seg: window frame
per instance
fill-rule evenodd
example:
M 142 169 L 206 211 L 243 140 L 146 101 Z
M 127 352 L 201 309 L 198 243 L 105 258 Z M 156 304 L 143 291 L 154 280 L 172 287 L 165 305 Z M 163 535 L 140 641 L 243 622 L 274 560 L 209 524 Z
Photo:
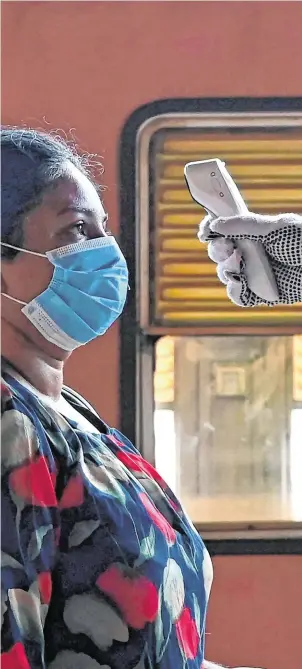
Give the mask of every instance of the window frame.
M 157 127 L 166 118 L 175 123 L 176 117 L 209 116 L 216 117 L 218 125 L 221 118 L 230 115 L 252 119 L 254 114 L 274 115 L 284 113 L 300 117 L 302 110 L 302 97 L 277 98 L 203 98 L 158 100 L 145 105 L 134 111 L 127 120 L 122 130 L 119 155 L 120 176 L 120 242 L 129 264 L 129 280 L 131 288 L 128 295 L 127 305 L 120 322 L 120 417 L 121 429 L 140 450 L 145 458 L 154 465 L 153 412 L 154 408 L 153 387 L 154 357 L 154 346 L 158 338 L 166 334 L 176 334 L 175 330 L 146 327 L 147 307 L 143 300 L 146 277 L 145 266 L 150 268 L 149 251 L 149 221 L 141 207 L 138 188 L 146 176 L 140 167 L 138 158 L 141 138 L 147 144 Z M 197 526 L 206 540 L 212 554 L 255 554 L 302 553 L 302 523 L 276 528 L 273 524 L 260 528 L 234 526 L 230 529 L 214 526 L 210 530 Z M 301 334 L 302 326 L 286 327 L 274 326 L 270 328 L 271 334 Z M 240 326 L 240 334 L 267 334 L 267 327 L 248 326 L 244 330 Z M 194 334 L 217 334 L 217 327 L 197 328 Z M 236 326 L 224 328 L 224 334 L 236 334 Z M 141 219 L 144 226 L 144 236 L 139 224 Z M 182 329 L 178 327 L 177 334 L 185 334 Z M 140 262 L 143 253 L 144 263 Z

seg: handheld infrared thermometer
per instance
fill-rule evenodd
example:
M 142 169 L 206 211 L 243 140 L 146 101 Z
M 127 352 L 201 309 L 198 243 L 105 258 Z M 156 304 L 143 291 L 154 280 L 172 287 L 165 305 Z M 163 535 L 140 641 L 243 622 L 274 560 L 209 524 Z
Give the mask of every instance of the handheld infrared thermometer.
M 248 209 L 235 183 L 221 160 L 216 159 L 192 162 L 185 165 L 184 173 L 188 188 L 193 200 L 202 206 L 213 218 L 249 214 Z M 236 239 L 235 243 L 245 261 L 245 273 L 249 288 L 259 297 L 268 302 L 276 301 L 279 297 L 276 281 L 264 248 L 261 242 L 255 242 L 250 240 Z

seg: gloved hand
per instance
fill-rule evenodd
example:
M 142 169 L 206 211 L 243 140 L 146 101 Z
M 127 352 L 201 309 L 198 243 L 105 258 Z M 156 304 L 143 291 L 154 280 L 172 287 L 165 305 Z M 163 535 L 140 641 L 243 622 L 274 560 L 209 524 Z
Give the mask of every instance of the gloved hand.
M 271 306 L 278 304 L 290 304 L 302 302 L 302 216 L 294 214 L 283 214 L 275 216 L 269 216 L 250 213 L 248 215 L 214 219 L 208 215 L 200 225 L 198 237 L 201 242 L 208 242 L 208 255 L 217 265 L 217 273 L 220 280 L 226 285 L 229 298 L 236 304 L 243 307 L 257 306 L 263 304 Z M 276 281 L 279 292 L 279 300 L 275 302 L 266 302 L 250 290 L 244 272 L 244 259 L 236 246 L 236 239 L 248 239 L 262 243 L 270 262 Z

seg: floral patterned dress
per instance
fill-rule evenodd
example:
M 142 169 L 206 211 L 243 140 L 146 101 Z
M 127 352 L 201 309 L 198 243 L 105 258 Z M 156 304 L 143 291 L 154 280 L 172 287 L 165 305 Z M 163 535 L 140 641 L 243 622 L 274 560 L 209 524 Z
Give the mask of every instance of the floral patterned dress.
M 128 440 L 116 430 L 108 427 L 67 388 L 64 396 L 93 426 L 90 434 L 43 403 L 35 394 L 8 374 L 4 373 L 2 391 L 2 642 L 1 669 L 201 669 L 203 663 L 205 616 L 212 576 L 211 562 L 202 541 L 174 495 L 153 467 L 146 462 Z

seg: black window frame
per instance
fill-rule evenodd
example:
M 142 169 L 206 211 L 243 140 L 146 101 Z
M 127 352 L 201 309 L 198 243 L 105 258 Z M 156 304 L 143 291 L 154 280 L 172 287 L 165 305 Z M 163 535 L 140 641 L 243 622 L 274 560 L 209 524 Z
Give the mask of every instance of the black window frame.
M 302 111 L 302 97 L 232 97 L 216 98 L 180 98 L 155 100 L 138 108 L 130 115 L 122 129 L 119 146 L 119 173 L 120 195 L 119 211 L 120 217 L 120 243 L 129 265 L 129 281 L 131 288 L 128 294 L 127 304 L 120 321 L 120 420 L 121 430 L 139 449 L 139 444 L 135 444 L 136 436 L 136 419 L 135 415 L 136 399 L 136 368 L 139 342 L 141 333 L 136 318 L 136 304 L 137 300 L 135 274 L 136 252 L 135 240 L 136 236 L 136 150 L 137 134 L 143 123 L 156 116 L 172 113 L 250 113 L 254 112 L 281 113 Z M 281 538 L 208 539 L 206 543 L 211 555 L 253 555 L 302 554 L 302 538 L 291 537 Z M 154 345 L 159 337 L 143 335 L 144 344 Z

